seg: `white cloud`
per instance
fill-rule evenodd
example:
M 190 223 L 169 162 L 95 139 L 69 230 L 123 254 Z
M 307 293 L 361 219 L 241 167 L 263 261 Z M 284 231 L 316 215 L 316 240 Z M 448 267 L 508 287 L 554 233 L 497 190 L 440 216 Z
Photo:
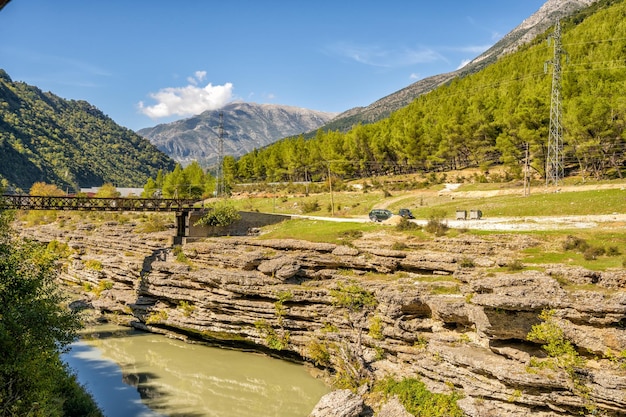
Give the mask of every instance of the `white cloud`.
M 187 78 L 190 84 L 184 87 L 169 87 L 148 95 L 157 103 L 151 106 L 146 106 L 143 101 L 138 103 L 139 111 L 153 119 L 166 117 L 174 115 L 185 116 L 196 115 L 208 110 L 214 110 L 222 107 L 232 100 L 233 85 L 230 83 L 214 86 L 210 83 L 203 87 L 197 85 L 206 77 L 206 71 L 197 71 L 193 77 Z
M 188 77 L 187 80 L 190 84 L 197 85 L 206 78 L 206 71 L 196 71 L 193 77 Z
M 421 78 L 420 74 L 418 73 L 411 73 L 409 77 L 412 80 L 417 80 Z

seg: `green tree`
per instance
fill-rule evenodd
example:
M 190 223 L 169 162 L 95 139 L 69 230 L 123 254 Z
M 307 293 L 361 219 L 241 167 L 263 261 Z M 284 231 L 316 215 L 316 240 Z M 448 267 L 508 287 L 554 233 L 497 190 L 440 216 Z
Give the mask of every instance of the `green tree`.
M 145 185 L 142 193 L 142 197 L 146 198 L 150 198 L 155 197 L 158 189 L 155 179 L 149 178 Z
M 226 194 L 230 194 L 230 189 L 231 191 L 235 182 L 236 172 L 237 171 L 235 157 L 228 155 L 224 157 L 222 164 L 224 185 Z
M 204 171 L 200 165 L 197 161 L 193 161 L 193 162 L 184 168 L 184 175 L 188 182 L 187 187 L 188 198 L 200 199 L 202 197 L 205 187 L 206 175 Z
M 66 194 L 55 185 L 51 184 L 47 184 L 43 182 L 35 182 L 32 186 L 29 192 L 30 195 L 37 196 L 62 196 Z
M 164 198 L 188 198 L 189 182 L 183 169 L 180 164 L 177 164 L 173 172 L 166 174 L 163 181 L 162 193 Z
M 336 350 L 333 360 L 336 371 L 335 382 L 338 386 L 348 388 L 356 388 L 371 378 L 371 373 L 366 366 L 363 356 L 362 337 L 363 330 L 366 326 L 368 318 L 378 304 L 374 293 L 362 288 L 357 281 L 353 280 L 345 283 L 339 283 L 337 287 L 330 292 L 334 305 L 346 311 L 346 318 L 352 330 L 354 343 L 341 343 L 336 346 Z
M 68 376 L 66 366 L 60 361 L 60 353 L 73 341 L 80 326 L 79 316 L 63 306 L 64 299 L 55 283 L 55 257 L 43 247 L 17 239 L 10 228 L 11 215 L 6 211 L 0 211 L 0 353 L 0 416 L 32 416 L 99 415 L 88 411 L 68 411 L 71 401 L 65 402 L 64 397 L 72 378 Z
M 121 194 L 112 183 L 104 183 L 98 190 L 95 195 L 95 197 L 104 198 L 115 198 L 120 196 Z

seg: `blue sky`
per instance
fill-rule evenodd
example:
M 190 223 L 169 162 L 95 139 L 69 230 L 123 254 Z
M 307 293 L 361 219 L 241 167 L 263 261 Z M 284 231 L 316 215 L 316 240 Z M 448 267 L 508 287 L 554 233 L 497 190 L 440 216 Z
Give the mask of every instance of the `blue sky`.
M 67 99 L 86 100 L 97 107 L 119 124 L 134 130 L 169 122 L 220 107 L 233 100 L 287 105 L 329 112 L 341 112 L 357 106 L 365 106 L 422 78 L 454 70 L 481 53 L 541 7 L 545 0 L 419 0 L 354 1 L 170 0 L 12 0 L 0 13 L 0 66 L 16 81 L 22 81 Z

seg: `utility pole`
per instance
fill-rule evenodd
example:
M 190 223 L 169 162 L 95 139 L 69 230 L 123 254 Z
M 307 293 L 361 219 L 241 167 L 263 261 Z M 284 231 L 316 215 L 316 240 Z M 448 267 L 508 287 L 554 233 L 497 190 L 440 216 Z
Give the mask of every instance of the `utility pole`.
M 216 197 L 220 197 L 224 192 L 224 183 L 223 160 L 224 136 L 223 117 L 223 113 L 224 112 L 220 111 L 219 116 L 219 123 L 218 136 L 219 140 L 218 145 L 218 160 L 216 174 Z
M 561 45 L 561 39 L 560 20 L 557 19 L 553 37 L 548 38 L 548 42 L 553 38 L 554 46 L 553 50 L 554 54 L 552 60 L 545 63 L 544 69 L 547 73 L 547 65 L 552 63 L 553 69 L 549 131 L 548 146 L 546 164 L 546 186 L 552 185 L 557 186 L 559 180 L 564 177 L 564 164 L 562 131 L 561 118 L 562 114 L 561 93 L 561 55 L 566 54 Z
M 335 214 L 334 211 L 334 198 L 332 185 L 331 170 L 330 166 L 332 161 L 328 161 L 328 176 L 329 186 L 331 201 L 331 215 L 333 218 Z
M 525 154 L 524 171 L 523 176 L 524 174 L 524 181 L 523 185 L 524 191 L 524 196 L 529 196 L 530 194 L 530 170 L 529 163 L 530 159 L 529 154 L 529 145 L 527 141 L 525 144 Z

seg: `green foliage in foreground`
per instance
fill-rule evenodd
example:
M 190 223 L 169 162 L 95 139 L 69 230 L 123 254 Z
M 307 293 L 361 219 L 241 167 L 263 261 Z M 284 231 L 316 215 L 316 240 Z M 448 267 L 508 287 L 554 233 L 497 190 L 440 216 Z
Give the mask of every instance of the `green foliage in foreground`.
M 433 393 L 428 391 L 424 383 L 414 378 L 409 378 L 398 381 L 391 378 L 386 378 L 375 385 L 374 390 L 383 393 L 386 397 L 397 396 L 400 401 L 409 413 L 417 417 L 461 417 L 465 415 L 456 402 L 460 397 L 458 393 L 446 394 Z
M 378 304 L 373 292 L 364 289 L 355 281 L 351 281 L 347 283 L 339 283 L 336 289 L 331 289 L 330 294 L 333 299 L 333 304 L 338 307 L 344 308 L 351 312 L 359 312 L 366 309 L 372 309 Z
M 19 240 L 12 233 L 9 226 L 11 218 L 7 211 L 0 211 L 0 409 L 0 417 L 31 416 L 35 417 L 76 416 L 101 416 L 100 412 L 88 396 L 83 392 L 60 359 L 60 353 L 73 341 L 80 326 L 80 321 L 78 316 L 61 305 L 64 299 L 55 284 L 55 256 L 41 246 Z
M 575 348 L 570 341 L 566 339 L 563 331 L 556 318 L 553 310 L 543 310 L 539 317 L 543 321 L 539 324 L 533 325 L 531 330 L 527 336 L 527 340 L 543 343 L 542 347 L 550 358 L 548 363 L 562 369 L 566 370 L 570 376 L 574 376 L 574 369 L 584 365 L 584 359 L 580 357 Z

